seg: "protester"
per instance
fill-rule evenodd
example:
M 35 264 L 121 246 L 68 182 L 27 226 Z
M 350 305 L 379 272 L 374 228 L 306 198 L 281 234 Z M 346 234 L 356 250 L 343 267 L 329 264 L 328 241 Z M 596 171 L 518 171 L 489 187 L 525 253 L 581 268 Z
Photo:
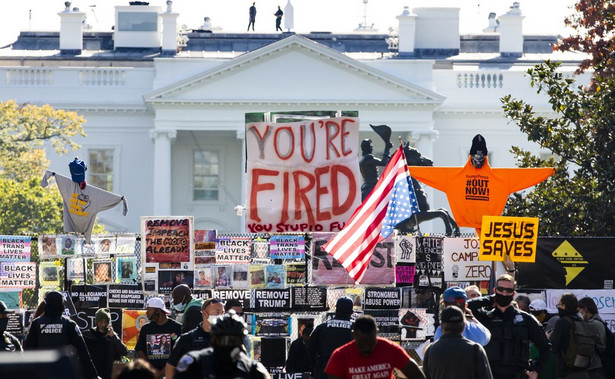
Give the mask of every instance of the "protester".
M 334 350 L 352 340 L 352 323 L 351 318 L 353 311 L 353 300 L 348 297 L 340 297 L 336 303 L 335 316 L 331 319 L 317 326 L 310 336 L 307 346 L 309 364 L 313 369 L 314 379 L 327 379 L 325 372 L 325 368 Z
M 479 287 L 475 285 L 471 285 L 467 287 L 466 286 L 465 290 L 467 297 L 468 300 L 482 296 L 481 292 Z
M 406 352 L 401 346 L 378 336 L 378 330 L 375 319 L 370 315 L 361 315 L 356 319 L 352 329 L 352 341 L 341 346 L 334 351 L 325 369 L 330 379 L 340 378 L 353 379 L 359 373 L 366 378 L 394 378 L 392 369 L 398 369 L 409 379 L 426 378 L 417 364 Z
M 481 345 L 484 346 L 488 343 L 491 337 L 489 330 L 473 317 L 472 313 L 466 306 L 467 295 L 465 291 L 459 287 L 451 287 L 443 292 L 443 302 L 445 307 L 452 306 L 458 307 L 465 315 L 464 319 L 465 325 L 463 332 L 464 337 Z M 441 337 L 442 333 L 441 325 L 435 330 L 434 341 L 436 341 Z
M 202 319 L 201 309 L 204 300 L 194 298 L 190 289 L 187 284 L 180 284 L 173 288 L 172 295 L 173 308 L 177 313 L 176 321 L 180 322 L 182 325 L 182 334 L 192 330 L 198 326 Z
M 307 344 L 313 329 L 313 324 L 308 324 L 300 331 L 297 339 L 291 343 L 289 350 L 285 368 L 287 373 L 297 373 L 312 372 L 311 367 L 308 359 Z
M 494 295 L 481 297 L 468 301 L 467 305 L 474 315 L 491 333 L 491 339 L 485 347 L 494 378 L 524 378 L 528 377 L 535 378 L 545 365 L 549 357 L 549 348 L 548 341 L 538 321 L 529 314 L 512 306 L 513 297 L 515 293 L 515 282 L 512 276 L 505 274 L 498 277 L 494 291 Z M 538 350 L 538 361 L 530 362 L 529 357 L 530 342 L 533 342 Z
M 43 315 L 33 320 L 27 337 L 24 343 L 24 350 L 56 349 L 68 346 L 72 347 L 76 352 L 78 356 L 86 378 L 97 378 L 98 375 L 91 358 L 79 328 L 75 322 L 63 315 L 64 311 L 64 302 L 63 295 L 57 291 L 50 291 L 45 296 L 45 309 Z
M 519 309 L 525 312 L 529 313 L 530 311 L 529 306 L 531 302 L 531 300 L 528 296 L 524 295 L 518 295 L 514 300 L 517 304 Z
M 203 301 L 201 312 L 201 323 L 194 329 L 181 335 L 177 341 L 165 367 L 166 379 L 173 379 L 179 361 L 186 353 L 197 350 L 201 350 L 211 345 L 211 333 L 210 335 L 211 326 L 224 314 L 224 310 L 221 299 L 214 298 Z
M 487 356 L 483 348 L 478 344 L 469 340 L 462 335 L 467 326 L 464 314 L 459 307 L 447 306 L 443 311 L 441 317 L 442 337 L 429 346 L 425 352 L 423 360 L 423 370 L 427 379 L 449 379 L 464 378 L 491 379 L 492 375 Z
M 596 345 L 596 349 L 592 358 L 592 362 L 588 370 L 589 378 L 592 379 L 599 379 L 606 378 L 607 374 L 604 368 L 605 364 L 602 360 L 602 355 L 605 351 L 607 346 L 607 337 L 604 322 L 600 316 L 595 301 L 590 297 L 584 297 L 578 300 L 578 311 L 584 320 L 590 322 L 594 327 L 597 336 Z
M 83 333 L 84 340 L 86 344 L 95 367 L 99 375 L 103 379 L 110 379 L 112 375 L 114 361 L 128 354 L 127 348 L 115 332 L 110 324 L 111 320 L 111 316 L 108 309 L 102 308 L 96 311 L 95 316 L 95 327 L 90 329 Z
M 234 310 L 237 315 L 241 317 L 243 316 L 243 307 L 242 302 L 236 299 L 228 299 L 224 305 L 224 310 L 227 314 L 230 310 Z
M 155 297 L 148 300 L 146 306 L 146 315 L 150 322 L 144 325 L 140 330 L 135 350 L 139 358 L 146 360 L 156 369 L 157 377 L 162 378 L 164 375 L 164 368 L 173 348 L 172 344 L 168 350 L 161 348 L 160 343 L 164 335 L 169 339 L 174 342 L 181 333 L 181 326 L 178 322 L 167 317 L 170 312 L 166 308 L 162 299 Z
M 24 351 L 18 339 L 10 333 L 6 331 L 8 325 L 9 319 L 9 314 L 13 314 L 14 312 L 7 309 L 7 307 L 4 301 L 0 301 L 0 352 L 9 352 Z
M 244 338 L 247 334 L 247 328 L 243 319 L 231 312 L 220 319 L 211 327 L 212 347 L 197 351 L 190 352 L 182 357 L 178 364 L 175 378 L 179 379 L 188 378 L 192 379 L 211 378 L 236 378 L 259 379 L 269 379 L 269 374 L 260 362 L 251 359 L 246 355 L 243 343 Z

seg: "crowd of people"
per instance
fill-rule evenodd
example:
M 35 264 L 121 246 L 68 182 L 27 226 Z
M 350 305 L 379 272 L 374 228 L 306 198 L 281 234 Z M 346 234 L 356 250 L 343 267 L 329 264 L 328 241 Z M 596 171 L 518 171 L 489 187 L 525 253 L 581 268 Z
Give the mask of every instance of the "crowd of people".
M 515 279 L 509 275 L 503 275 L 498 278 L 492 295 L 482 296 L 478 287 L 449 287 L 442 295 L 440 321 L 432 343 L 425 349 L 421 367 L 400 345 L 379 336 L 376 320 L 371 315 L 360 315 L 353 320 L 353 299 L 344 296 L 337 300 L 334 317 L 315 327 L 312 323 L 302 324 L 296 340 L 292 342 L 286 362 L 286 373 L 311 373 L 314 378 L 393 378 L 396 369 L 410 379 L 419 378 L 445 379 L 452 378 L 571 378 L 606 379 L 610 377 L 605 356 L 610 336 L 593 300 L 588 297 L 578 299 L 571 293 L 562 294 L 558 304 L 558 315 L 548 315 L 544 300 L 515 297 Z M 225 301 L 215 298 L 204 300 L 194 298 L 188 286 L 178 285 L 172 290 L 171 305 L 177 315 L 174 319 L 161 298 L 150 298 L 146 304 L 147 322 L 140 330 L 135 349 L 136 359 L 124 366 L 117 378 L 268 378 L 269 374 L 261 363 L 249 358 L 250 345 L 241 302 L 234 300 Z M 60 292 L 52 291 L 46 294 L 22 346 L 19 340 L 6 331 L 10 311 L 0 300 L 0 351 L 15 352 L 69 347 L 79 363 L 79 372 L 65 377 L 112 378 L 114 362 L 129 351 L 111 326 L 110 310 L 103 308 L 96 311 L 94 328 L 82 332 L 74 321 L 64 315 L 64 299 Z

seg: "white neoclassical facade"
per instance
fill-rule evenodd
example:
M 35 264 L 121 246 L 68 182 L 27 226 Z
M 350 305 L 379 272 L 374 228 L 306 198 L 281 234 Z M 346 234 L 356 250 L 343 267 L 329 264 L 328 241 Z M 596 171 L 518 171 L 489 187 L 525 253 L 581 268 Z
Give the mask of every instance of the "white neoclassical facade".
M 82 31 L 82 13 L 68 9 L 59 12 L 60 33 L 23 32 L 13 45 L 0 51 L 0 99 L 36 104 L 47 104 L 76 112 L 84 117 L 86 137 L 77 140 L 82 149 L 61 158 L 50 152 L 51 170 L 68 174 L 68 164 L 75 154 L 88 163 L 88 182 L 128 197 L 130 211 L 125 218 L 118 208 L 102 212 L 98 218 L 112 232 L 138 232 L 140 216 L 194 215 L 196 229 L 212 228 L 224 232 L 243 232 L 243 218 L 236 215 L 235 206 L 245 204 L 245 126 L 247 114 L 301 113 L 306 111 L 357 112 L 360 122 L 361 138 L 373 138 L 376 154 L 384 147 L 368 124 L 388 124 L 394 135 L 409 141 L 438 166 L 457 166 L 465 164 L 473 135 L 479 133 L 486 137 L 492 167 L 515 166 L 510 150 L 514 144 L 542 154 L 539 147 L 528 143 L 526 137 L 504 117 L 500 100 L 506 94 L 531 102 L 538 111 L 548 113 L 551 107 L 529 84 L 526 69 L 546 59 L 563 61 L 562 72 L 572 74 L 580 58 L 552 53 L 549 46 L 557 36 L 522 36 L 523 17 L 516 7 L 500 17 L 499 29 L 483 35 L 463 36 L 459 34 L 458 8 L 430 8 L 406 9 L 397 17 L 400 27 L 395 35 L 273 34 L 224 34 L 201 29 L 177 36 L 177 15 L 168 5 L 167 9 L 151 6 L 116 7 L 116 31 L 102 34 Z M 445 195 L 437 191 L 428 191 L 432 207 L 448 207 Z M 443 232 L 443 227 L 436 222 L 425 230 Z

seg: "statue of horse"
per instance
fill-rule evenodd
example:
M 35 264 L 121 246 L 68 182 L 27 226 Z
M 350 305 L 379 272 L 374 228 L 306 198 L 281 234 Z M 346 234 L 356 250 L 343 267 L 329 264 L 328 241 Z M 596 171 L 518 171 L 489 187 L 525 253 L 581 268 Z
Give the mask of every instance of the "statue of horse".
M 419 211 L 416 215 L 416 219 L 414 215 L 410 218 L 397 225 L 397 229 L 403 233 L 413 233 L 416 229 L 416 220 L 420 223 L 438 218 L 442 220 L 444 224 L 446 232 L 446 236 L 460 236 L 460 231 L 458 225 L 446 209 L 442 208 L 431 210 L 427 198 L 426 194 L 421 184 L 416 179 L 412 178 L 412 182 L 419 207 Z M 433 161 L 423 155 L 416 149 L 411 147 L 407 141 L 404 145 L 404 152 L 408 166 L 433 166 Z

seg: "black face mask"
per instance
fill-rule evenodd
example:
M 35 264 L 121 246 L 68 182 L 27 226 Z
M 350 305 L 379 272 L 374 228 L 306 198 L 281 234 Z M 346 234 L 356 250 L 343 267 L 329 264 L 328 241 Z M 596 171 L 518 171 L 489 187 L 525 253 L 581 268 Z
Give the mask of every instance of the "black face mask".
M 563 308 L 558 308 L 558 314 L 560 317 L 569 316 L 570 316 L 576 313 L 577 312 L 573 310 L 561 309 Z
M 495 295 L 495 300 L 496 304 L 502 307 L 506 307 L 512 303 L 513 297 L 512 295 L 508 296 L 497 293 Z
M 0 319 L 0 334 L 4 333 L 5 332 L 8 325 L 8 323 L 9 319 L 7 318 L 2 318 L 4 319 Z

